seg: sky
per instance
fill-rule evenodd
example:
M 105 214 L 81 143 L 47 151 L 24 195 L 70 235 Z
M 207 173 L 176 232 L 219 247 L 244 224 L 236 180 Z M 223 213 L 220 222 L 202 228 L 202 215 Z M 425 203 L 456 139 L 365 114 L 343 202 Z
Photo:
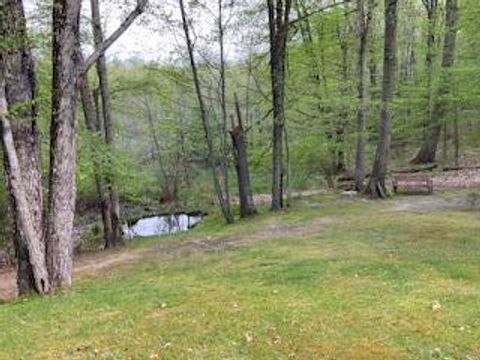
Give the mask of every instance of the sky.
M 112 46 L 107 52 L 107 59 L 124 61 L 131 60 L 137 60 L 175 63 L 185 51 L 185 46 L 181 29 L 178 25 L 180 17 L 177 0 L 164 0 L 160 1 L 150 1 L 150 6 Z M 215 41 L 214 37 L 216 33 L 215 6 L 217 0 L 205 0 L 206 4 L 212 4 L 212 9 L 208 10 L 198 8 L 190 12 L 194 22 L 194 38 L 206 57 L 218 55 L 218 45 Z M 135 0 L 100 0 L 104 32 L 107 36 L 113 32 L 127 15 L 135 7 Z M 227 60 L 236 60 L 245 54 L 244 37 L 236 26 L 232 25 L 227 32 L 225 43 Z M 24 0 L 25 7 L 29 24 L 33 23 L 33 19 L 38 15 L 38 7 L 42 0 Z M 90 16 L 90 1 L 84 0 L 82 6 L 82 14 L 83 28 L 89 28 L 88 23 Z M 225 21 L 232 24 L 228 10 L 225 10 Z M 83 52 L 88 53 L 92 50 L 91 46 L 86 45 Z M 166 18 L 170 19 L 174 24 L 165 21 Z M 256 0 L 243 0 L 248 3 Z
M 112 46 L 107 53 L 109 60 L 116 59 L 122 60 L 137 59 L 141 59 L 145 61 L 167 61 L 170 53 L 174 51 L 176 47 L 176 42 L 174 38 L 171 34 L 162 34 L 161 36 L 151 29 L 152 25 L 145 24 L 145 17 L 152 17 L 148 14 L 142 14 L 129 28 Z M 101 10 L 103 21 L 104 31 L 107 36 L 113 32 L 120 24 L 125 17 L 129 10 L 133 9 L 135 5 L 134 2 L 129 1 L 129 5 L 120 7 L 111 1 L 101 1 Z M 33 23 L 32 18 L 36 16 L 38 8 L 39 0 L 24 0 L 25 10 L 30 23 Z M 85 21 L 90 18 L 90 1 L 83 1 L 82 8 L 82 17 Z M 91 47 L 86 46 L 85 51 L 91 51 Z M 123 0 L 116 1 L 122 4 L 127 2 Z

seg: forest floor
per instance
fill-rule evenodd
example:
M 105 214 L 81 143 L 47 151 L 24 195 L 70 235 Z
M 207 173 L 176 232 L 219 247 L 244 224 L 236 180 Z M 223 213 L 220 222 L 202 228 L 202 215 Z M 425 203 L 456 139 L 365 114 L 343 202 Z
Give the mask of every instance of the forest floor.
M 276 214 L 268 213 L 265 208 L 258 217 L 225 227 L 214 213 L 193 231 L 172 236 L 136 240 L 116 251 L 80 256 L 75 265 L 75 283 L 73 289 L 45 298 L 36 297 L 22 298 L 0 305 L 0 359 L 359 359 L 480 359 L 480 211 L 477 197 L 469 195 L 474 189 L 439 192 L 432 196 L 398 196 L 381 202 L 334 194 L 319 194 L 296 199 L 289 210 Z M 11 292 L 12 274 L 4 271 L 0 281 Z

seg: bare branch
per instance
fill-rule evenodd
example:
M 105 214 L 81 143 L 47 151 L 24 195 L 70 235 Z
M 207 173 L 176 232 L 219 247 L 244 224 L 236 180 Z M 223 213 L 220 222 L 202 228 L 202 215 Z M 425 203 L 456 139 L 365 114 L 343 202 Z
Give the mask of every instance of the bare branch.
M 85 62 L 85 67 L 81 71 L 86 72 L 94 64 L 95 64 L 98 59 L 133 23 L 137 17 L 143 13 L 148 1 L 149 0 L 138 0 L 137 5 L 133 11 L 129 14 L 121 24 L 101 45 L 89 56 Z

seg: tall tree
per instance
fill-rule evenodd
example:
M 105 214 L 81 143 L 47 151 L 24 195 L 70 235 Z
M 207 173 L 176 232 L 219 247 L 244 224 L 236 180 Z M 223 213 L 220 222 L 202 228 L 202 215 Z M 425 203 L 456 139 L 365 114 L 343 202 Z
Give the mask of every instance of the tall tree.
M 5 42 L 2 50 L 4 59 L 5 89 L 5 94 L 10 114 L 12 132 L 19 165 L 22 170 L 23 185 L 27 202 L 30 208 L 31 220 L 36 234 L 43 234 L 43 192 L 41 178 L 40 143 L 37 123 L 36 94 L 36 81 L 34 65 L 27 30 L 23 4 L 22 0 L 7 0 L 0 8 L 2 38 Z M 27 243 L 18 221 L 20 218 L 18 205 L 11 195 L 11 205 L 15 229 L 14 245 L 16 253 L 17 273 L 17 282 L 19 294 L 26 294 L 39 289 L 35 287 L 34 278 Z M 44 247 L 43 238 L 40 236 L 41 246 Z
M 179 5 L 181 13 L 182 23 L 186 44 L 190 62 L 194 85 L 198 102 L 199 110 L 208 152 L 207 156 L 207 160 L 211 169 L 214 187 L 221 210 L 225 220 L 229 224 L 234 222 L 234 219 L 228 202 L 227 202 L 223 192 L 217 172 L 216 166 L 214 146 L 209 123 L 209 119 L 202 92 L 198 70 L 195 58 L 193 45 L 190 34 L 189 24 L 183 0 L 179 0 Z
M 393 112 L 393 107 L 392 103 L 393 99 L 395 86 L 396 64 L 397 22 L 397 0 L 385 0 L 385 11 L 384 15 L 385 19 L 384 56 L 381 113 L 379 127 L 379 137 L 371 177 L 365 192 L 373 197 L 378 197 L 382 198 L 386 197 L 385 179 L 387 173 L 388 161 L 391 143 L 391 136 Z
M 94 145 L 93 150 L 93 168 L 96 188 L 102 217 L 104 241 L 105 247 L 109 247 L 112 241 L 113 236 L 111 203 L 108 191 L 101 169 L 102 163 L 100 159 L 101 155 L 98 148 Z M 101 115 L 96 106 L 86 72 L 80 76 L 79 82 L 80 82 L 79 86 L 81 97 L 83 112 L 87 128 L 92 136 L 93 140 L 97 142 L 103 142 L 103 130 L 100 121 Z M 84 65 L 82 56 L 79 60 L 80 62 L 79 66 L 81 69 Z
M 427 94 L 428 102 L 426 115 L 426 119 L 424 123 L 424 132 L 423 137 L 425 142 L 429 132 L 426 130 L 433 124 L 433 103 L 434 99 L 433 82 L 433 73 L 436 54 L 435 47 L 436 28 L 437 18 L 438 0 L 421 0 L 424 6 L 427 14 L 427 30 L 426 43 L 427 47 L 425 60 L 427 81 Z M 412 161 L 414 163 L 419 162 L 418 154 Z
M 240 215 L 242 218 L 254 215 L 257 213 L 254 203 L 250 182 L 250 176 L 247 147 L 246 134 L 243 124 L 239 101 L 235 93 L 235 105 L 237 122 L 235 122 L 234 116 L 231 117 L 232 126 L 231 135 L 233 145 L 238 186 L 240 207 Z
M 104 125 L 105 141 L 111 153 L 113 150 L 114 136 L 111 105 L 106 58 L 104 52 L 102 52 L 96 62 L 97 75 L 99 80 L 102 109 L 103 122 L 98 122 Z M 118 192 L 116 188 L 114 176 L 111 171 L 106 178 L 107 182 L 108 195 L 105 199 L 108 211 L 110 211 L 109 218 L 111 222 L 107 228 L 111 231 L 106 233 L 106 241 L 105 245 L 107 248 L 116 246 L 122 237 L 120 208 Z M 104 41 L 104 37 L 101 22 L 100 8 L 98 0 L 91 0 L 92 20 L 95 49 L 100 50 Z
M 431 163 L 436 161 L 436 154 L 441 132 L 443 122 L 448 109 L 448 97 L 451 92 L 451 81 L 450 70 L 454 65 L 456 45 L 457 24 L 458 20 L 458 0 L 446 0 L 445 29 L 441 69 L 440 84 L 432 108 L 427 129 L 423 143 L 413 162 L 418 163 Z
M 76 171 L 76 135 L 77 131 L 76 108 L 78 67 L 77 69 L 79 24 L 81 1 L 73 0 L 55 0 L 53 6 L 53 18 L 52 64 L 53 68 L 52 93 L 52 112 L 50 136 L 50 157 L 49 190 L 47 228 L 47 261 L 51 283 L 54 288 L 71 286 L 72 278 L 73 243 L 72 235 L 75 205 L 76 187 L 75 179 Z
M 400 75 L 400 80 L 406 80 L 414 78 L 414 73 L 416 61 L 415 48 L 415 42 L 417 30 L 417 23 L 418 23 L 416 15 L 417 9 L 417 0 L 407 0 L 402 4 L 404 14 L 403 15 L 404 18 L 402 31 L 404 35 L 404 42 L 401 56 Z
M 365 172 L 366 123 L 368 115 L 368 100 L 369 92 L 368 69 L 368 46 L 370 27 L 375 0 L 357 0 L 356 6 L 357 10 L 357 31 L 359 40 L 358 51 L 358 61 L 357 65 L 358 77 L 358 85 L 357 128 L 357 139 L 354 176 L 355 180 L 355 187 L 357 191 L 362 191 L 364 186 Z
M 228 160 L 228 146 L 227 115 L 226 92 L 226 68 L 224 42 L 224 35 L 225 31 L 223 17 L 224 19 L 224 11 L 223 0 L 218 0 L 218 38 L 220 54 L 220 100 L 222 120 L 222 157 L 221 155 L 222 163 L 224 184 L 225 200 L 228 204 L 230 202 L 229 185 Z
M 47 263 L 52 288 L 69 287 L 72 281 L 73 243 L 72 235 L 76 192 L 75 176 L 76 170 L 76 136 L 77 130 L 76 111 L 77 87 L 83 88 L 82 81 L 86 81 L 86 72 L 98 59 L 128 28 L 143 11 L 147 0 L 139 0 L 136 7 L 113 33 L 98 46 L 88 58 L 84 60 L 79 47 L 79 22 L 81 6 L 81 2 L 74 0 L 55 0 L 53 6 L 53 23 L 52 60 L 53 71 L 52 88 L 52 117 L 50 129 L 50 154 L 49 195 L 46 237 Z
M 340 107 L 339 118 L 334 127 L 334 143 L 332 167 L 333 173 L 340 173 L 345 171 L 347 166 L 346 161 L 345 146 L 346 130 L 348 126 L 348 107 L 346 103 L 349 92 L 349 86 L 348 82 L 349 78 L 349 34 L 350 36 L 349 11 L 348 3 L 343 6 L 343 17 L 340 24 L 337 25 L 337 36 L 341 54 L 340 69 L 341 78 L 339 91 L 341 96 L 344 100 Z
M 272 165 L 272 195 L 271 210 L 276 211 L 282 209 L 283 205 L 283 187 L 284 165 L 283 154 L 285 118 L 285 64 L 287 45 L 287 38 L 289 27 L 289 18 L 292 4 L 292 0 L 267 0 L 269 25 L 270 53 L 270 69 L 272 93 L 273 112 Z

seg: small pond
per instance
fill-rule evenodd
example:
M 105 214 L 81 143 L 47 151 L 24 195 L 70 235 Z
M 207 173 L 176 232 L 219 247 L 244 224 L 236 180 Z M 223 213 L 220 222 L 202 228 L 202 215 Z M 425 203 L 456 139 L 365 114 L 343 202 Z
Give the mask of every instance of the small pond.
M 123 225 L 123 232 L 125 236 L 129 238 L 138 237 L 144 237 L 170 234 L 189 230 L 198 224 L 202 219 L 202 213 L 175 213 L 177 214 L 160 215 L 142 218 L 134 223 Z

